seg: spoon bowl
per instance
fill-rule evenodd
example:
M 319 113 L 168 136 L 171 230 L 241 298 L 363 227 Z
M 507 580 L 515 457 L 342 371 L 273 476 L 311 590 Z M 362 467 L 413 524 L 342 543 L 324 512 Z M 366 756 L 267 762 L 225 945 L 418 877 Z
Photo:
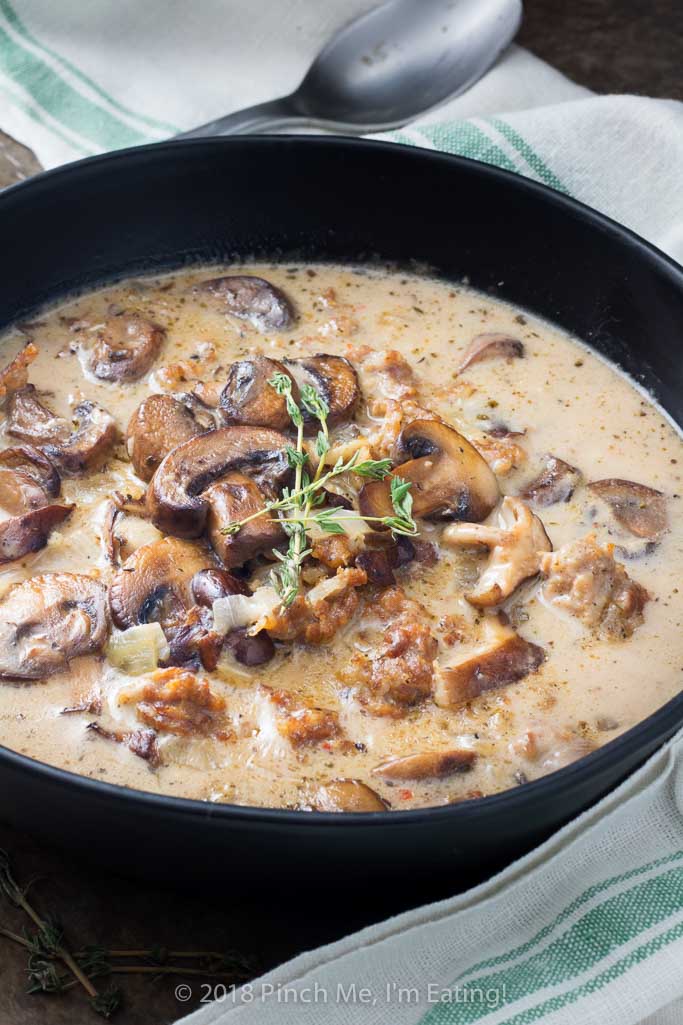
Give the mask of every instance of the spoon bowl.
M 399 0 L 390 0 L 343 27 L 321 50 L 297 90 L 288 96 L 239 111 L 182 134 L 179 138 L 259 132 L 305 125 L 325 128 L 353 135 L 399 127 L 472 86 L 491 66 L 516 35 L 521 19 L 521 0 Z

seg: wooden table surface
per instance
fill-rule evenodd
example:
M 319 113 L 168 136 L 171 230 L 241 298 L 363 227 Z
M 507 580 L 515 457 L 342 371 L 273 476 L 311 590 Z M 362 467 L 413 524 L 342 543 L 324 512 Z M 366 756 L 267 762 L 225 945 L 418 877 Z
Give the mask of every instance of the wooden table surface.
M 379 921 L 396 909 L 390 897 L 369 899 L 367 893 L 344 903 L 343 913 L 313 894 L 294 901 L 243 893 L 237 867 L 227 866 L 223 892 L 173 892 L 128 880 L 124 875 L 114 876 L 75 860 L 0 825 L 0 847 L 10 852 L 21 882 L 36 878 L 30 896 L 42 913 L 53 913 L 63 920 L 71 948 L 94 944 L 117 949 L 164 947 L 170 950 L 238 950 L 265 970 L 300 952 L 336 938 L 371 921 Z M 527 0 L 525 23 L 518 41 L 581 83 L 599 92 L 629 92 L 682 99 L 681 42 L 683 38 L 683 4 L 676 0 Z M 26 996 L 26 952 L 0 935 L 0 1025 L 78 1025 L 99 1020 L 76 990 L 60 996 Z M 124 990 L 124 1003 L 114 1020 L 121 1025 L 165 1025 L 197 1006 L 202 991 L 199 979 L 191 977 L 135 975 L 115 977 Z M 0 186 L 35 173 L 40 167 L 31 153 L 0 133 Z M 7 906 L 0 896 L 0 925 L 20 932 L 25 922 L 22 912 Z M 192 998 L 180 1002 L 173 991 L 179 982 L 191 984 Z M 413 887 L 404 899 L 405 906 L 416 905 L 429 896 Z

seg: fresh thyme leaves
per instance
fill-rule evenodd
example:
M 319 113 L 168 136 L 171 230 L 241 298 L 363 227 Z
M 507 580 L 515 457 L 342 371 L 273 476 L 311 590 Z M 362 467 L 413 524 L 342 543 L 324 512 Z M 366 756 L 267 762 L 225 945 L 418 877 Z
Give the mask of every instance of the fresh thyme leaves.
M 246 981 L 255 974 L 255 964 L 236 953 L 205 950 L 171 950 L 161 945 L 148 949 L 109 949 L 99 946 L 85 946 L 72 952 L 67 950 L 62 925 L 49 915 L 41 916 L 27 898 L 28 887 L 20 885 L 14 877 L 8 855 L 0 849 L 0 893 L 10 904 L 26 913 L 35 928 L 33 932 L 18 932 L 0 925 L 0 936 L 23 948 L 27 955 L 27 992 L 31 994 L 62 994 L 80 985 L 87 991 L 92 1009 L 104 1019 L 110 1019 L 121 1006 L 122 993 L 119 987 L 96 988 L 90 980 L 117 975 L 149 975 L 153 980 L 163 975 L 196 976 L 221 980 L 227 985 L 236 985 Z
M 379 523 L 391 529 L 393 533 L 414 536 L 417 529 L 412 513 L 411 483 L 395 476 L 391 482 L 391 497 L 394 516 L 376 517 L 345 513 L 342 518 L 338 509 L 313 510 L 325 501 L 324 487 L 330 480 L 348 472 L 372 480 L 382 480 L 390 474 L 391 459 L 361 460 L 357 451 L 346 462 L 340 457 L 331 469 L 325 471 L 325 456 L 330 450 L 328 420 L 329 406 L 324 397 L 311 385 L 303 384 L 300 390 L 302 408 L 317 420 L 320 426 L 313 446 L 318 460 L 312 478 L 308 472 L 309 456 L 303 446 L 304 416 L 292 393 L 293 382 L 287 374 L 277 373 L 267 383 L 285 398 L 289 416 L 297 430 L 296 446 L 287 445 L 286 452 L 289 465 L 295 472 L 294 486 L 283 488 L 279 499 L 266 502 L 263 508 L 243 519 L 221 529 L 225 535 L 237 534 L 244 525 L 257 518 L 274 513 L 270 518 L 279 521 L 289 538 L 286 552 L 272 551 L 280 565 L 271 572 L 271 581 L 285 609 L 294 602 L 300 591 L 300 580 L 303 561 L 312 551 L 307 545 L 307 532 L 314 523 L 327 534 L 346 534 L 343 520 L 353 519 Z
M 398 476 L 394 476 L 391 480 L 390 488 L 392 504 L 395 513 L 394 517 L 386 518 L 385 523 L 391 528 L 394 533 L 411 536 L 418 532 L 412 514 L 413 499 L 410 493 L 411 483 Z

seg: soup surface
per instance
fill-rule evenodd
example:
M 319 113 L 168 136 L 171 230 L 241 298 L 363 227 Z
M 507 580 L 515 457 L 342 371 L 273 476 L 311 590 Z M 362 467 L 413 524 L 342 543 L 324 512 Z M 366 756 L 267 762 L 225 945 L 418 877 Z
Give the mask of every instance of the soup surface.
M 678 512 L 683 446 L 671 424 L 633 383 L 556 328 L 468 288 L 372 268 L 258 265 L 204 268 L 157 278 L 135 279 L 79 298 L 5 334 L 1 350 L 15 360 L 2 376 L 3 414 L 0 460 L 0 743 L 34 758 L 127 787 L 218 802 L 333 811 L 399 809 L 461 801 L 523 784 L 581 757 L 643 719 L 678 692 L 683 655 L 682 609 L 683 537 Z

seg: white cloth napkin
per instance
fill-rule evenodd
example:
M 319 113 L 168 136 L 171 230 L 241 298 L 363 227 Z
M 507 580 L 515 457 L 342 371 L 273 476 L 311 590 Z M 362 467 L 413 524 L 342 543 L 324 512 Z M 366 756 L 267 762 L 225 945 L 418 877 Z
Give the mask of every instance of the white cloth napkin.
M 661 751 L 622 787 L 531 854 L 470 893 L 408 913 L 289 962 L 237 994 L 186 1019 L 187 1025 L 336 1025 L 462 1025 L 481 1021 L 485 1025 L 569 1025 L 631 1025 L 647 1018 L 648 1025 L 683 1024 L 683 892 L 683 738 Z M 156 141 L 240 107 L 281 95 L 295 87 L 318 48 L 338 25 L 375 5 L 375 0 L 152 0 L 89 1 L 0 0 L 0 128 L 32 147 L 45 167 L 117 147 Z M 622 222 L 679 260 L 683 260 L 683 104 L 631 96 L 596 97 L 520 48 L 513 47 L 490 73 L 467 93 L 410 126 L 382 137 L 403 143 L 441 149 L 497 164 L 566 192 Z

